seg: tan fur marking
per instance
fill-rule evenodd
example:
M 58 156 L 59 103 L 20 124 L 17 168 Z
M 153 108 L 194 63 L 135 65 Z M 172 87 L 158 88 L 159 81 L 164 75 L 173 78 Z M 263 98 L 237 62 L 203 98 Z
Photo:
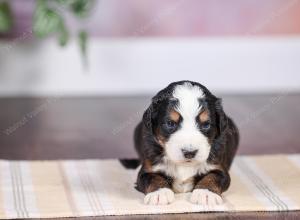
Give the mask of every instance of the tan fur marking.
M 156 130 L 156 136 L 159 143 L 162 147 L 165 145 L 165 141 L 166 141 L 164 137 L 160 134 L 160 130 L 158 127 Z
M 170 115 L 170 119 L 175 122 L 177 123 L 178 122 L 180 118 L 180 114 L 176 111 L 175 110 L 171 110 Z
M 209 174 L 205 176 L 195 185 L 195 189 L 207 189 L 211 191 L 220 195 L 221 195 L 222 191 L 221 187 L 217 184 L 216 176 L 213 174 Z
M 202 111 L 199 115 L 199 118 L 200 122 L 205 122 L 209 120 L 209 114 L 208 110 L 206 110 Z
M 167 181 L 164 177 L 157 175 L 158 176 L 154 176 L 156 177 L 152 179 L 151 183 L 146 189 L 146 193 L 154 192 L 155 191 L 161 188 L 163 188 L 168 187 L 169 189 L 169 185 Z
M 144 168 L 146 172 L 152 172 L 152 165 L 150 161 L 151 160 L 145 160 L 144 163 Z

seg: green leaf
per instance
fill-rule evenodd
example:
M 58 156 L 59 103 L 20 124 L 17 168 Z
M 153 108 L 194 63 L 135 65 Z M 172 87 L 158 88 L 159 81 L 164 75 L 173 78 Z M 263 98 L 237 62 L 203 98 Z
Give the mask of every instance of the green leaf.
M 59 44 L 62 46 L 65 46 L 67 43 L 69 39 L 69 34 L 65 26 L 63 25 L 62 24 L 61 29 L 59 33 L 59 37 L 58 35 Z
M 80 50 L 83 56 L 86 57 L 87 48 L 87 44 L 88 36 L 86 32 L 84 31 L 80 31 L 78 35 Z
M 96 0 L 56 0 L 56 2 L 70 8 L 70 9 L 74 14 L 76 16 L 82 18 L 86 17 L 91 9 L 95 1 Z
M 71 4 L 74 0 L 56 0 L 58 3 L 67 5 Z
M 87 16 L 94 2 L 93 0 L 72 0 L 74 1 L 70 1 L 70 7 L 74 14 L 77 16 L 82 18 Z
M 5 2 L 0 2 L 0 32 L 6 32 L 10 31 L 13 25 L 13 18 L 10 6 L 8 2 L 4 1 Z
M 33 20 L 33 33 L 38 37 L 42 38 L 47 36 L 52 33 L 56 32 L 60 32 L 63 25 L 63 18 L 57 13 L 53 10 L 47 7 L 44 1 L 40 0 L 37 5 L 34 15 Z

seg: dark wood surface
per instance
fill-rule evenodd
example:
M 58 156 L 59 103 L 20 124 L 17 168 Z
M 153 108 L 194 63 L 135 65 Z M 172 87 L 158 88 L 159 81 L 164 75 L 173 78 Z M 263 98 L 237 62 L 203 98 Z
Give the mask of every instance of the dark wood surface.
M 132 158 L 136 157 L 133 147 L 132 136 L 134 127 L 138 122 L 150 101 L 150 97 L 108 97 L 70 98 L 51 97 L 47 98 L 0 98 L 0 159 L 28 159 L 32 160 L 53 159 L 113 158 Z M 282 93 L 270 95 L 222 95 L 225 110 L 235 121 L 240 129 L 241 139 L 239 154 L 257 154 L 300 153 L 300 94 L 291 94 Z M 245 213 L 211 213 L 162 215 L 107 217 L 97 217 L 101 219 L 183 219 L 187 218 L 192 219 L 238 219 L 242 218 L 249 219 L 300 219 L 300 212 L 287 212 L 283 213 L 273 212 L 260 213 L 256 212 L 247 212 Z

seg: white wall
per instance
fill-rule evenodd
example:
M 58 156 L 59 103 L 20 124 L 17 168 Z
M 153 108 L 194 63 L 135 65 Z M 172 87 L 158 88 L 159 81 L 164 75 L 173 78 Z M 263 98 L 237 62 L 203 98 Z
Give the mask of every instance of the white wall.
M 116 95 L 137 94 L 146 94 L 153 93 L 173 81 L 185 79 L 199 81 L 215 92 L 240 92 L 244 93 L 267 92 L 276 92 L 284 90 L 300 91 L 300 38 L 214 38 L 170 39 L 153 38 L 145 39 L 138 39 L 91 39 L 89 43 L 89 65 L 87 71 L 83 67 L 76 42 L 72 42 L 67 48 L 61 49 L 54 40 L 49 40 L 42 43 L 24 42 L 0 42 L 0 96 L 35 95 L 95 95 L 112 94 Z

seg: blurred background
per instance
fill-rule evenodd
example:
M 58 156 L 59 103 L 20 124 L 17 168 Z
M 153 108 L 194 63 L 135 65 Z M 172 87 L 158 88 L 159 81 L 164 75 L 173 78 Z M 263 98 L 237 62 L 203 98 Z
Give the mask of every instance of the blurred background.
M 2 132 L 0 139 L 2 157 L 37 159 L 103 157 L 135 157 L 132 142 L 133 128 L 150 102 L 151 96 L 171 82 L 184 79 L 201 82 L 214 93 L 223 98 L 225 109 L 235 120 L 241 129 L 242 135 L 240 153 L 252 154 L 257 153 L 292 153 L 300 151 L 297 132 L 300 128 L 298 116 L 300 112 L 299 92 L 300 88 L 300 0 L 229 0 L 225 2 L 214 0 L 98 0 L 93 1 L 75 0 L 12 0 L 6 1 L 0 0 L 0 124 Z

